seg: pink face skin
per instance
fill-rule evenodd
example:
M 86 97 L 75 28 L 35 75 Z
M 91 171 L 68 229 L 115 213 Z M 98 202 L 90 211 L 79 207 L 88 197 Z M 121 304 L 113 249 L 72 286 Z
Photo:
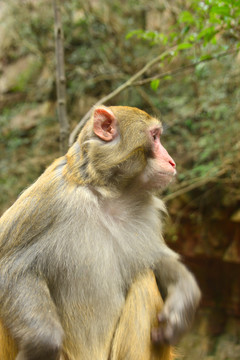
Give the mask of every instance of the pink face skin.
M 161 129 L 162 128 L 158 127 L 151 130 L 150 129 L 150 133 L 153 149 L 153 154 L 155 159 L 156 159 L 159 166 L 159 170 L 163 173 L 165 173 L 171 175 L 175 175 L 176 173 L 176 165 L 174 161 L 163 146 L 160 141 L 161 131 Z
M 174 161 L 163 146 L 160 141 L 160 137 L 162 132 L 161 126 L 154 126 L 148 130 L 151 144 L 152 148 L 152 153 L 153 157 L 148 159 L 148 163 L 144 171 L 140 177 L 140 181 L 146 189 L 162 189 L 166 187 L 176 174 L 176 165 Z
M 145 169 L 141 175 L 139 179 L 143 186 L 147 189 L 154 189 L 163 188 L 168 185 L 168 184 L 176 173 L 176 165 L 174 161 L 170 156 L 167 151 L 160 142 L 160 138 L 162 131 L 161 125 L 159 124 L 154 125 L 148 129 L 147 135 L 150 139 L 153 157 L 148 159 L 148 163 Z M 100 107 L 94 110 L 94 117 L 93 130 L 96 135 L 105 142 L 109 142 L 113 140 L 118 136 L 117 123 L 115 116 L 111 110 L 104 107 Z

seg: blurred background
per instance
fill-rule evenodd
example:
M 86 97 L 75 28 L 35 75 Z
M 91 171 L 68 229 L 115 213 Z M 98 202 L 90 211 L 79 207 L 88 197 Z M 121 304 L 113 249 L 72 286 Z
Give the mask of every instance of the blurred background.
M 165 199 L 170 213 L 165 225 L 166 239 L 169 246 L 181 254 L 183 260 L 194 273 L 203 292 L 203 299 L 192 330 L 176 348 L 178 359 L 189 359 L 227 360 L 240 359 L 240 104 L 240 2 L 235 0 L 177 1 L 155 0 L 111 0 L 70 0 L 61 2 L 62 22 L 64 37 L 67 111 L 71 132 L 93 105 L 129 79 L 147 64 L 147 69 L 116 96 L 108 100 L 104 105 L 125 105 L 138 107 L 162 119 L 165 129 L 162 141 L 177 164 L 178 177 L 161 196 Z M 0 215 L 15 201 L 19 193 L 36 179 L 59 154 L 59 125 L 56 109 L 56 68 L 53 6 L 51 1 L 43 0 L 2 0 L 0 6 Z

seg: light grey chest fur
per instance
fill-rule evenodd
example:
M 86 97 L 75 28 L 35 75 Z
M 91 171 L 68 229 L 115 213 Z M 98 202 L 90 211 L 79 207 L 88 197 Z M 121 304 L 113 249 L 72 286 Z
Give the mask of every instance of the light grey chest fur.
M 54 278 L 58 277 L 58 284 L 62 285 L 56 289 L 50 286 L 50 290 L 60 312 L 62 324 L 71 324 L 71 333 L 77 338 L 84 328 L 84 341 L 91 341 L 95 338 L 101 339 L 108 330 L 113 326 L 121 311 L 129 287 L 138 273 L 153 266 L 156 261 L 169 250 L 161 240 L 159 223 L 158 210 L 151 202 L 146 207 L 137 202 L 133 207 L 130 199 L 111 199 L 101 198 L 88 189 L 80 188 L 70 193 L 65 205 L 65 211 L 59 215 L 47 236 L 55 241 L 48 241 L 48 253 L 50 258 L 46 259 L 46 264 L 50 264 L 47 270 L 47 275 L 50 284 L 55 284 Z
M 63 283 L 65 278 L 71 278 L 80 292 L 79 296 L 84 300 L 91 301 L 91 297 L 103 298 L 111 295 L 114 299 L 114 293 L 125 293 L 128 287 L 137 274 L 147 268 L 151 267 L 166 250 L 160 239 L 160 232 L 158 211 L 151 203 L 143 206 L 138 202 L 133 206 L 130 199 L 125 198 L 113 199 L 100 197 L 90 190 L 85 188 L 79 188 L 74 192 L 70 194 L 65 209 L 64 216 L 60 215 L 56 227 L 58 229 L 57 240 L 53 249 L 52 261 L 57 262 L 55 267 L 60 269 L 58 276 L 63 276 Z M 63 274 L 69 273 L 69 277 Z M 54 226 L 52 230 L 54 236 Z

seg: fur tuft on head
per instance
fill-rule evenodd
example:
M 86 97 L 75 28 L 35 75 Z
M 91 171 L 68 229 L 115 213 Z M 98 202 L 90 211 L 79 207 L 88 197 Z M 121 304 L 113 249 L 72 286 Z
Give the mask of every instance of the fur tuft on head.
M 127 187 L 138 184 L 144 186 L 148 192 L 152 188 L 160 188 L 165 186 L 171 179 L 167 176 L 162 177 L 159 182 L 159 162 L 154 157 L 155 152 L 152 137 L 161 132 L 161 122 L 157 119 L 152 117 L 142 110 L 133 107 L 117 106 L 108 107 L 101 105 L 94 108 L 92 114 L 91 118 L 84 127 L 79 136 L 77 142 L 78 145 L 74 144 L 67 154 L 68 163 L 72 169 L 70 169 L 75 175 L 75 179 L 78 183 L 117 189 L 121 191 Z

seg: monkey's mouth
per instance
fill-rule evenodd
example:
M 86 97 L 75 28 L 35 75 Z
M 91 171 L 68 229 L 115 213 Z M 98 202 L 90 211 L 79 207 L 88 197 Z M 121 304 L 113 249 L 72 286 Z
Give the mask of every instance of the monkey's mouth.
M 170 172 L 171 171 L 167 172 L 169 171 L 164 172 L 162 171 L 157 172 L 157 175 L 167 177 L 172 177 L 176 176 L 177 172 L 176 169 L 172 169 L 174 170 Z

